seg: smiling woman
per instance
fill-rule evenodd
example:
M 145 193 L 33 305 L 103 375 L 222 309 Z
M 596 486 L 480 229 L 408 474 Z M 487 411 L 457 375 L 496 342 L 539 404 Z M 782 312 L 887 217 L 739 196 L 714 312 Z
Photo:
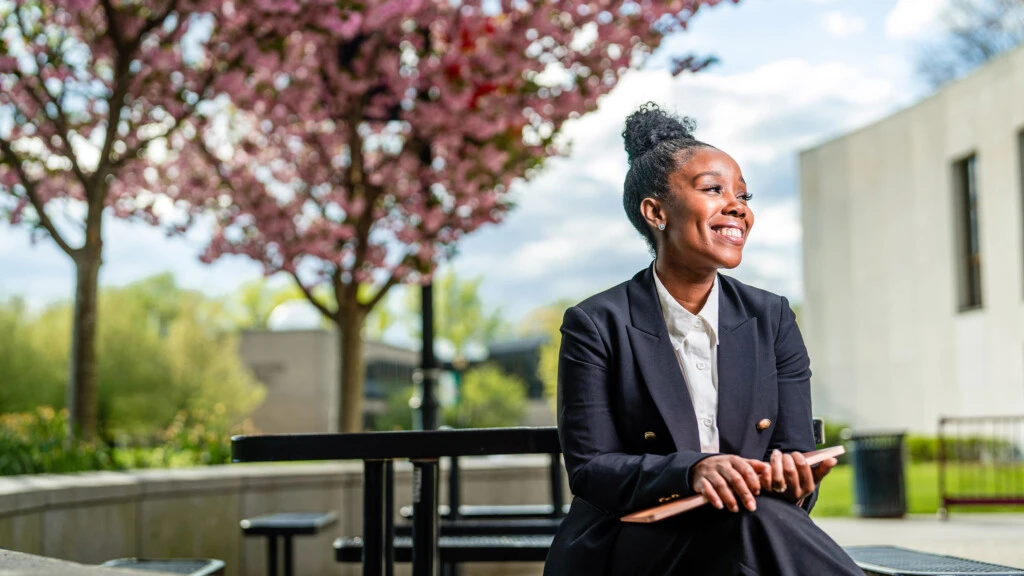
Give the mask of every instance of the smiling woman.
M 738 163 L 728 154 L 693 137 L 693 120 L 676 118 L 649 102 L 628 117 L 623 135 L 630 166 L 625 182 L 623 202 L 628 219 L 648 243 L 655 261 L 632 279 L 567 309 L 563 322 L 558 377 L 558 431 L 575 500 L 550 549 L 545 574 L 733 575 L 738 574 L 862 574 L 853 562 L 808 516 L 819 482 L 837 462 L 831 458 L 812 470 L 800 453 L 813 449 L 808 358 L 788 300 L 717 273 L 740 265 L 743 248 L 754 223 L 747 186 Z M 622 515 L 696 493 L 703 493 L 713 506 L 650 524 L 620 523 Z

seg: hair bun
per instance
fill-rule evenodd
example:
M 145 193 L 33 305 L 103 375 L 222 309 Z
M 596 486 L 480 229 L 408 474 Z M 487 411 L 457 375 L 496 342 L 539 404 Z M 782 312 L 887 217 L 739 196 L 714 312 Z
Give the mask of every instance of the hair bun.
M 693 133 L 696 127 L 696 123 L 692 118 L 675 116 L 664 111 L 653 101 L 642 105 L 626 118 L 625 128 L 622 134 L 629 162 L 632 162 L 665 141 L 678 141 L 695 140 Z

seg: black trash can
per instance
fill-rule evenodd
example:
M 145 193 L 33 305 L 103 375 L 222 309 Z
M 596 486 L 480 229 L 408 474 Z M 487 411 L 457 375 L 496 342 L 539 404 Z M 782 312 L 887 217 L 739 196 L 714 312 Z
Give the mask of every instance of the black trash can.
M 897 433 L 856 433 L 850 434 L 848 445 L 854 473 L 854 512 L 858 517 L 877 518 L 894 518 L 903 517 L 907 512 L 904 473 L 905 452 L 904 447 L 905 432 Z

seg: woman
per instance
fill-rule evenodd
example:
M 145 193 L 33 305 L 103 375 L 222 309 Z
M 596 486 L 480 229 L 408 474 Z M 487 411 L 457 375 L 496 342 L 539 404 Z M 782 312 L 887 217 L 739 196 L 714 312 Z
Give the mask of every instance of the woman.
M 745 182 L 737 163 L 727 154 L 692 137 L 692 120 L 675 118 L 649 102 L 628 117 L 623 135 L 630 166 L 623 191 L 626 214 L 656 255 L 652 265 L 629 280 L 566 310 L 559 362 L 558 410 L 559 432 L 574 500 L 548 555 L 545 575 L 790 574 L 829 575 L 862 574 L 844 552 L 808 518 L 817 484 L 837 462 L 832 458 L 812 470 L 799 453 L 814 449 L 807 354 L 787 299 L 718 275 L 717 269 L 737 267 L 754 219 Z M 711 505 L 654 524 L 620 523 L 622 515 L 700 492 Z

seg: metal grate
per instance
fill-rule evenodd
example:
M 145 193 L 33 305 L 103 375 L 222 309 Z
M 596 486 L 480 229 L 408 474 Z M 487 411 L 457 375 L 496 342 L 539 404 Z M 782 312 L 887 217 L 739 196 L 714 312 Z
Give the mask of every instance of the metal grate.
M 1011 416 L 965 417 L 944 417 L 939 419 L 939 444 L 936 456 L 939 464 L 939 486 L 941 503 L 940 514 L 944 516 L 951 506 L 975 505 L 1024 504 L 1024 415 Z
M 845 547 L 846 551 L 866 574 L 953 576 L 976 574 L 982 574 L 1012 576 L 1024 576 L 1024 571 L 1004 566 L 954 557 L 932 554 L 888 546 Z
M 438 539 L 440 559 L 443 562 L 543 562 L 554 536 L 521 536 L 442 536 Z M 342 562 L 361 562 L 363 543 L 360 538 L 338 538 L 334 543 L 336 561 Z M 408 537 L 395 537 L 394 542 L 394 553 L 396 562 L 407 562 L 411 561 L 412 539 Z

